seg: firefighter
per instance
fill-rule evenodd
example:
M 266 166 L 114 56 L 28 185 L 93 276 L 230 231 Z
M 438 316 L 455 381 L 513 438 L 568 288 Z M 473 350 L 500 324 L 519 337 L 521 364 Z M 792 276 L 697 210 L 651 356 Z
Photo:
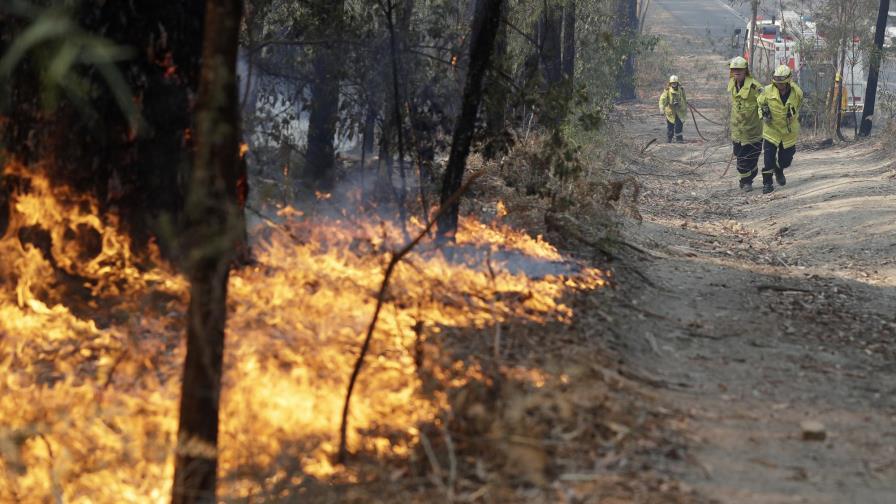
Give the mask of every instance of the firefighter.
M 746 192 L 752 191 L 752 184 L 758 172 L 757 166 L 762 146 L 763 129 L 761 119 L 756 112 L 758 108 L 757 100 L 763 91 L 762 85 L 751 76 L 746 59 L 738 56 L 732 59 L 729 64 L 729 80 L 727 88 L 731 102 L 730 124 L 731 138 L 733 145 L 733 154 L 736 158 L 740 189 Z
M 799 86 L 792 81 L 792 71 L 787 65 L 779 65 L 774 72 L 773 83 L 765 87 L 757 102 L 759 106 L 759 114 L 764 122 L 763 131 L 764 166 L 762 171 L 763 181 L 763 195 L 774 191 L 773 175 L 779 185 L 783 186 L 787 183 L 783 170 L 791 165 L 796 149 L 796 142 L 799 131 L 799 123 L 798 116 L 804 94 Z
M 665 114 L 667 122 L 667 142 L 671 143 L 674 137 L 679 144 L 683 142 L 682 130 L 683 128 L 682 116 L 686 118 L 687 108 L 687 102 L 684 89 L 680 84 L 679 79 L 676 75 L 671 75 L 664 91 L 661 95 L 659 101 L 660 110 Z

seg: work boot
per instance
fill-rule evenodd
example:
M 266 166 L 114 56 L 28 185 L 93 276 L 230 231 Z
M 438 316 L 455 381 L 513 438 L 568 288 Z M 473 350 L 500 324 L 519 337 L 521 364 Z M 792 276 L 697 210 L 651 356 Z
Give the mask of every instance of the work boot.
M 676 142 L 679 143 L 684 143 L 683 137 L 682 135 L 678 135 L 676 138 Z
M 739 182 L 739 188 L 744 192 L 751 192 L 753 188 L 752 187 L 752 181 L 748 179 L 744 178 L 742 178 Z
M 784 168 L 776 167 L 774 171 L 775 178 L 779 186 L 786 186 L 786 178 L 783 171 L 783 169 Z
M 674 137 L 670 136 L 668 137 L 667 138 L 667 143 L 672 143 L 673 139 L 673 138 Z
M 774 191 L 774 185 L 772 179 L 772 175 L 770 174 L 763 173 L 763 185 L 762 194 L 768 194 Z

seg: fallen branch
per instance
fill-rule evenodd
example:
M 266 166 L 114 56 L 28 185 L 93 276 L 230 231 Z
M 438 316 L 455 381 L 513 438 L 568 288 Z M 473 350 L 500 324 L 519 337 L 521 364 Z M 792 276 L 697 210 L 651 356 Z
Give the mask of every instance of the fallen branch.
M 485 172 L 480 172 L 470 176 L 461 188 L 445 201 L 435 213 L 430 221 L 418 235 L 401 249 L 393 254 L 386 268 L 377 297 L 376 306 L 358 357 L 354 366 L 347 390 L 341 419 L 339 448 L 337 462 L 341 464 L 345 462 L 347 453 L 346 436 L 350 402 L 354 388 L 372 339 L 390 281 L 395 268 L 398 264 L 423 238 L 427 236 L 441 215 L 457 202 L 462 195 L 467 191 L 472 183 Z
M 420 433 L 420 441 L 432 469 L 433 473 L 431 478 L 434 483 L 448 495 L 450 495 L 450 491 L 445 483 L 443 476 L 443 470 L 437 458 L 426 433 L 422 431 Z
M 732 152 L 732 154 L 728 161 L 725 169 L 720 178 L 724 178 L 727 174 L 735 157 L 735 156 Z
M 814 294 L 815 292 L 814 290 L 795 287 L 782 286 L 778 285 L 767 284 L 764 284 L 756 286 L 757 290 L 761 291 L 768 290 L 780 292 L 800 292 Z
M 647 144 L 643 145 L 645 146 L 641 149 L 640 154 L 641 155 L 643 155 L 651 145 L 657 141 L 657 139 L 656 138 L 652 138 Z

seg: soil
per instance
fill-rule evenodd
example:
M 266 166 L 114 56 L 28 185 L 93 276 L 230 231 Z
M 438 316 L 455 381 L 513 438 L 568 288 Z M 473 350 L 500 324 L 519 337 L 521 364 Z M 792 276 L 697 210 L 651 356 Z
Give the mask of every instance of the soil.
M 626 134 L 645 146 L 653 137 L 659 140 L 633 159 L 626 173 L 641 185 L 640 220 L 626 222 L 619 239 L 626 258 L 618 271 L 619 289 L 611 303 L 617 337 L 613 345 L 628 366 L 656 389 L 661 405 L 680 413 L 675 425 L 687 440 L 689 455 L 668 470 L 703 496 L 725 503 L 896 503 L 896 273 L 896 166 L 892 153 L 892 133 L 881 132 L 867 140 L 829 145 L 804 133 L 792 166 L 786 172 L 788 184 L 762 196 L 758 178 L 753 193 L 740 192 L 724 128 L 707 120 L 723 123 L 726 55 L 714 53 L 709 45 L 676 43 L 682 35 L 659 12 L 652 19 L 652 31 L 667 37 L 678 50 L 673 64 L 693 103 L 709 120 L 698 117 L 702 140 L 689 121 L 685 127 L 686 144 L 665 144 L 665 125 L 653 98 L 621 107 L 620 120 Z

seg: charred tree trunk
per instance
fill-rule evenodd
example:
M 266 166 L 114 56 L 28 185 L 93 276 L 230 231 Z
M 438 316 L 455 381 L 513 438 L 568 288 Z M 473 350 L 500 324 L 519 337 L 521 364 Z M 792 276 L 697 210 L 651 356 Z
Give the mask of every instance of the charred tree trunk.
M 563 28 L 563 43 L 562 66 L 563 77 L 567 80 L 570 89 L 572 89 L 574 80 L 576 51 L 576 7 L 575 0 L 568 0 L 564 9 Z
M 635 89 L 635 59 L 636 53 L 633 46 L 637 33 L 638 24 L 637 17 L 637 0 L 617 0 L 617 34 L 630 44 L 629 50 L 624 59 L 619 78 L 619 95 L 622 100 L 632 100 L 636 98 Z
M 335 139 L 339 108 L 339 89 L 340 83 L 337 44 L 333 39 L 341 35 L 339 28 L 343 15 L 343 0 L 312 0 L 309 5 L 321 36 L 326 42 L 315 47 L 312 62 L 313 79 L 311 83 L 311 100 L 305 163 L 305 180 L 312 188 L 326 191 L 332 190 L 335 180 Z
M 364 154 L 369 154 L 373 152 L 375 131 L 378 115 L 375 108 L 371 106 L 369 106 L 366 112 L 363 133 L 363 138 L 362 149 Z
M 876 25 L 874 41 L 874 48 L 871 55 L 864 105 L 861 124 L 859 131 L 859 136 L 868 136 L 872 128 L 872 122 L 875 109 L 878 80 L 885 34 L 890 1 L 888 0 L 880 0 L 879 10 Z
M 132 120 L 124 115 L 109 87 L 94 66 L 78 72 L 77 77 L 90 86 L 83 94 L 90 115 L 78 110 L 69 98 L 61 100 L 53 111 L 42 107 L 41 96 L 46 89 L 42 82 L 39 58 L 26 56 L 13 71 L 8 91 L 3 93 L 5 120 L 0 135 L 4 147 L 11 156 L 26 164 L 40 163 L 54 182 L 96 197 L 102 212 L 115 210 L 132 236 L 136 247 L 140 248 L 155 234 L 165 252 L 171 250 L 173 236 L 161 234 L 160 220 L 164 219 L 176 224 L 182 216 L 185 190 L 181 183 L 190 169 L 192 152 L 190 137 L 192 114 L 190 100 L 197 88 L 204 12 L 204 0 L 186 0 L 178 2 L 78 2 L 71 14 L 80 29 L 135 51 L 133 59 L 116 65 L 128 87 L 142 119 L 142 127 L 135 129 Z M 0 19 L 0 49 L 12 42 L 27 25 L 27 21 L 5 13 Z M 82 136 L 84 141 L 72 142 L 73 131 Z
M 387 29 L 381 48 L 381 56 L 389 58 L 389 65 L 383 65 L 382 80 L 384 84 L 382 91 L 382 122 L 380 138 L 380 168 L 376 184 L 380 195 L 393 194 L 399 205 L 399 209 L 403 212 L 406 198 L 406 174 L 404 164 L 404 122 L 401 111 L 402 103 L 399 78 L 400 70 L 400 55 L 405 51 L 414 4 L 412 0 L 404 0 L 402 9 L 397 9 L 395 0 L 386 0 L 378 2 L 385 17 Z M 393 152 L 397 154 L 402 187 L 396 190 L 393 180 L 394 168 Z
M 240 170 L 239 152 L 239 123 L 236 72 L 236 61 L 242 4 L 242 0 L 208 0 L 202 58 L 202 67 L 196 117 L 196 142 L 195 163 L 186 207 L 187 225 L 186 230 L 191 241 L 188 251 L 187 273 L 191 283 L 190 302 L 188 310 L 187 347 L 183 376 L 172 500 L 174 504 L 215 502 L 218 428 L 228 275 L 234 255 L 233 243 L 242 237 L 245 225 L 238 203 L 236 188 Z
M 557 5 L 546 3 L 542 15 L 541 38 L 541 56 L 545 82 L 549 87 L 557 84 L 563 79 L 562 39 L 563 10 Z
M 413 2 L 405 1 L 405 8 L 401 14 L 396 28 L 395 8 L 391 0 L 387 0 L 387 24 L 389 32 L 390 49 L 392 106 L 391 114 L 394 121 L 397 140 L 399 172 L 401 181 L 401 185 L 398 196 L 399 211 L 403 213 L 406 208 L 407 177 L 404 163 L 405 157 L 404 121 L 402 111 L 403 101 L 399 79 L 400 69 L 400 55 L 405 49 Z
M 501 23 L 495 42 L 493 70 L 489 74 L 485 100 L 486 130 L 486 142 L 483 153 L 486 159 L 494 159 L 500 154 L 506 151 L 508 143 L 505 132 L 509 92 L 508 86 L 506 82 L 505 61 L 508 51 L 508 28 L 506 23 Z
M 563 85 L 563 58 L 562 54 L 563 46 L 562 30 L 563 22 L 563 7 L 559 3 L 545 1 L 541 17 L 539 34 L 540 60 L 544 85 L 543 92 L 545 96 L 544 105 L 539 112 L 539 121 L 541 125 L 555 131 L 559 128 L 566 116 L 566 108 L 564 102 L 566 91 Z
M 503 0 L 480 0 L 474 20 L 469 63 L 465 85 L 461 111 L 455 126 L 450 154 L 442 186 L 441 203 L 446 204 L 461 187 L 474 131 L 476 117 L 482 97 L 482 84 L 491 59 L 501 18 Z M 438 235 L 440 239 L 453 239 L 457 229 L 459 205 L 456 200 L 440 217 L 438 223 Z

